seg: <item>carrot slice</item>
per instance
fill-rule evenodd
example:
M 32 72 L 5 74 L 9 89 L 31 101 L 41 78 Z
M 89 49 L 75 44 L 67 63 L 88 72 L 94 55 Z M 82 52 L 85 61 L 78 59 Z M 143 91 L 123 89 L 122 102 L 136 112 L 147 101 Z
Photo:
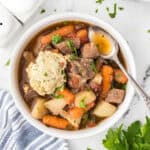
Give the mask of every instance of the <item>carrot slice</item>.
M 78 119 L 79 118 L 84 114 L 85 110 L 83 108 L 75 107 L 70 110 L 69 111 L 70 116 L 75 119 Z
M 40 40 L 41 42 L 41 44 L 47 44 L 51 42 L 53 36 L 56 35 L 65 36 L 73 32 L 74 32 L 74 26 L 72 25 L 67 25 L 69 26 L 65 26 L 58 29 L 46 35 L 42 36 Z
M 68 89 L 64 89 L 59 91 L 58 90 L 58 94 L 64 96 L 65 101 L 66 99 L 67 104 L 70 104 L 74 102 L 75 97 L 73 93 L 69 90 Z
M 76 36 L 79 38 L 82 44 L 88 41 L 88 33 L 86 29 L 83 29 L 78 31 Z
M 101 71 L 103 79 L 102 84 L 102 97 L 105 97 L 110 89 L 111 87 L 112 82 L 113 78 L 113 68 L 112 67 L 108 65 L 104 65 L 102 68 L 102 71 Z
M 49 115 L 45 115 L 47 116 L 44 116 L 42 120 L 45 125 L 46 123 L 46 125 L 61 129 L 66 129 L 69 124 L 69 122 L 65 119 L 54 116 Z
M 127 83 L 128 80 L 124 73 L 119 69 L 115 69 L 114 73 L 115 75 L 115 80 L 119 83 L 123 84 Z

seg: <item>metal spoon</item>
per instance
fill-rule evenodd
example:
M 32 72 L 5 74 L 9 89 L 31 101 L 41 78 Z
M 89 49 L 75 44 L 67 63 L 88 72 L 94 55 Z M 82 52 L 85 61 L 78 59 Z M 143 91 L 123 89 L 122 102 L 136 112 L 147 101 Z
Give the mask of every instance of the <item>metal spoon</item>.
M 101 53 L 101 57 L 103 57 L 105 59 L 110 59 L 116 62 L 116 63 L 119 67 L 124 73 L 135 88 L 140 95 L 142 96 L 146 103 L 149 109 L 150 109 L 150 98 L 149 96 L 140 85 L 132 76 L 124 67 L 121 63 L 118 57 L 118 52 L 119 48 L 117 43 L 114 43 L 113 48 L 112 46 L 112 51 L 107 55 L 102 55 Z M 98 32 L 96 28 L 96 31 L 95 28 L 91 28 L 90 27 L 89 32 Z

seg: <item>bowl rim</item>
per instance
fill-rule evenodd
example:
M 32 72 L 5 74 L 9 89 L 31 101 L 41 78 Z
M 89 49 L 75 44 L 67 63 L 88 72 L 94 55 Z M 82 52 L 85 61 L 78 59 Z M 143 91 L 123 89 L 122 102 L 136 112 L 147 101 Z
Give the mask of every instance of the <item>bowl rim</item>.
M 130 82 L 128 83 L 126 95 L 123 102 L 119 107 L 117 111 L 110 117 L 106 119 L 95 127 L 91 128 L 74 131 L 67 131 L 45 126 L 37 120 L 32 117 L 27 106 L 26 105 L 23 99 L 19 90 L 18 80 L 17 76 L 18 72 L 18 67 L 20 60 L 21 55 L 24 48 L 27 44 L 37 33 L 38 32 L 55 23 L 67 20 L 75 20 L 92 23 L 100 27 L 105 30 L 113 36 L 119 44 L 124 57 L 129 60 L 126 62 L 128 70 L 132 75 L 135 79 L 136 77 L 136 70 L 133 56 L 128 44 L 118 31 L 112 27 L 112 26 L 105 22 L 93 16 L 81 13 L 63 13 L 61 14 L 57 14 L 50 16 L 48 16 L 41 20 L 37 23 L 33 25 L 24 33 L 14 49 L 12 56 L 12 60 L 10 70 L 10 91 L 12 95 L 14 101 L 18 109 L 27 121 L 33 126 L 44 133 L 48 134 L 48 135 L 66 139 L 75 139 L 87 137 L 94 135 L 95 135 L 104 131 L 113 126 L 125 113 L 127 111 L 130 104 L 132 100 L 132 98 L 134 94 L 134 90 Z

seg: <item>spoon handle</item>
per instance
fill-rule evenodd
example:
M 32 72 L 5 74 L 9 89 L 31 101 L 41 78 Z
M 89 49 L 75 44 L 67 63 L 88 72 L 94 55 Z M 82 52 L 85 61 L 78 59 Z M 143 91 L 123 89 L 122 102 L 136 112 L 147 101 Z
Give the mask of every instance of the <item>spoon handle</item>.
M 119 67 L 124 73 L 125 74 L 132 84 L 136 89 L 139 94 L 143 96 L 143 98 L 147 105 L 150 110 L 150 97 L 149 96 L 140 85 L 130 74 L 131 73 L 128 73 L 121 63 L 120 62 L 120 61 L 117 56 L 114 56 L 112 59 L 116 62 Z

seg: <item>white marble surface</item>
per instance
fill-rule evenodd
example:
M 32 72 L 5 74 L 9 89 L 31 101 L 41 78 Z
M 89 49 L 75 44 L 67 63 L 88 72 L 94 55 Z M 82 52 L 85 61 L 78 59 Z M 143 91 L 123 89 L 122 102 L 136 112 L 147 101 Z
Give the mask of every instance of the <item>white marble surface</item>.
M 134 56 L 137 69 L 137 76 L 138 80 L 141 84 L 145 85 L 147 89 L 150 89 L 150 81 L 149 77 L 144 83 L 143 79 L 146 73 L 147 68 L 150 64 L 150 33 L 147 33 L 147 30 L 150 29 L 150 21 L 149 17 L 150 13 L 150 3 L 146 3 L 135 0 L 116 0 L 118 5 L 124 7 L 124 11 L 118 11 L 116 19 L 111 19 L 108 15 L 106 11 L 106 6 L 112 7 L 115 0 L 107 0 L 101 5 L 96 4 L 94 0 L 48 0 L 42 8 L 46 8 L 46 13 L 40 15 L 40 9 L 36 16 L 30 20 L 29 24 L 26 24 L 22 31 L 18 33 L 12 42 L 8 46 L 4 48 L 0 48 L 0 88 L 4 88 L 9 89 L 9 82 L 8 84 L 9 76 L 9 68 L 4 65 L 9 58 L 11 58 L 11 54 L 14 46 L 17 42 L 21 36 L 24 31 L 30 26 L 35 23 L 42 18 L 48 15 L 51 15 L 55 13 L 60 13 L 66 11 L 72 11 L 86 13 L 93 15 L 109 23 L 120 32 L 129 43 Z M 69 140 L 70 150 L 86 150 L 87 147 L 90 147 L 94 150 L 103 150 L 104 148 L 102 147 L 101 140 L 104 137 L 105 133 L 102 133 L 97 135 L 87 138 L 76 140 Z M 126 116 L 126 117 L 122 118 L 117 125 L 124 121 L 125 125 L 126 125 L 133 121 L 137 119 L 144 120 L 144 116 L 146 115 L 147 111 L 146 107 L 142 99 L 139 99 L 136 95 L 131 105 L 130 110 Z M 99 12 L 95 15 L 95 9 L 99 7 Z M 150 72 L 148 69 L 147 74 L 150 74 Z M 58 10 L 55 12 L 54 10 Z

